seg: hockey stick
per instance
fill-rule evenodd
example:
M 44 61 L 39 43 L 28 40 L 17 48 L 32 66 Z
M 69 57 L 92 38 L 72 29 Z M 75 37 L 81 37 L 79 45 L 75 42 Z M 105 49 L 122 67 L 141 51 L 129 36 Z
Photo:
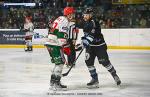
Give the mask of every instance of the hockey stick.
M 82 49 L 73 63 L 69 69 L 66 73 L 62 74 L 63 77 L 68 75 L 72 68 L 73 68 L 74 64 L 77 60 L 83 51 L 85 49 Z

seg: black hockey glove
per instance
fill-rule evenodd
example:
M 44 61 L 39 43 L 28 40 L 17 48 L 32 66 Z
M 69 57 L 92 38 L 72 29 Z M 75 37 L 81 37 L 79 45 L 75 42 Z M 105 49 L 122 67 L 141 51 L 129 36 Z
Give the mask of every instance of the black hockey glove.
M 83 48 L 82 44 L 78 44 L 76 45 L 75 46 L 75 51 L 79 51 L 83 49 Z

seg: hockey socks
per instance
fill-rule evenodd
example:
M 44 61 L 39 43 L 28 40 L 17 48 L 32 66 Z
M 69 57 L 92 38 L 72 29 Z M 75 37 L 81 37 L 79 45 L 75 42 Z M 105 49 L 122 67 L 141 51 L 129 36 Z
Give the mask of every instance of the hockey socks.
M 90 88 L 99 88 L 99 85 L 98 76 L 96 72 L 96 70 L 94 66 L 89 66 L 88 68 L 91 76 L 92 78 L 90 82 L 88 84 L 87 82 L 87 87 Z
M 121 83 L 121 81 L 119 77 L 116 73 L 116 70 L 115 69 L 111 63 L 110 63 L 106 66 L 105 66 L 107 69 L 111 74 L 113 78 L 117 85 L 120 85 Z

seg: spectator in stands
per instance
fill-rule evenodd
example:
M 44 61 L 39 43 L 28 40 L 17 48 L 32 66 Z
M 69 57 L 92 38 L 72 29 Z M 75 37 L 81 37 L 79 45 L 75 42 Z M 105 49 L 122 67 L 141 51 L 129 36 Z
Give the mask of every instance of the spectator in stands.
M 147 28 L 150 28 L 150 15 L 147 20 L 148 20 L 147 23 Z
M 113 22 L 109 17 L 106 22 L 106 28 L 112 28 L 113 26 Z
M 84 7 L 93 6 L 93 4 L 94 0 L 84 0 Z
M 142 17 L 140 20 L 140 28 L 146 28 L 147 23 L 146 19 Z
M 150 5 L 146 4 L 148 5 L 141 4 L 143 5 L 137 4 L 139 5 L 114 5 L 113 4 L 112 9 L 106 10 L 101 6 L 104 2 L 105 4 L 107 0 L 18 0 L 15 2 L 33 2 L 40 3 L 44 4 L 44 7 L 36 7 L 32 9 L 26 8 L 28 7 L 16 8 L 13 7 L 9 8 L 0 8 L 0 19 L 1 25 L 0 23 L 0 28 L 19 28 L 20 24 L 23 20 L 23 17 L 28 15 L 26 14 L 30 13 L 33 17 L 35 26 L 35 28 L 45 28 L 46 23 L 51 19 L 51 17 L 59 15 L 62 11 L 61 8 L 71 5 L 76 7 L 77 16 L 77 20 L 80 24 L 80 21 L 82 17 L 82 11 L 83 11 L 85 6 L 96 6 L 97 14 L 94 16 L 98 19 L 103 21 L 102 24 L 104 28 L 107 27 L 107 28 L 117 27 L 135 28 L 142 27 L 140 28 L 150 27 L 150 16 L 149 18 L 150 10 Z M 113 19 L 113 23 L 112 23 L 108 20 L 105 18 L 109 18 Z M 4 0 L 7 2 L 14 2 L 11 0 Z M 103 17 L 102 18 L 98 15 L 103 15 Z M 58 13 L 57 8 L 60 9 Z M 143 20 L 142 18 L 143 16 Z M 106 22 L 106 26 L 105 24 Z

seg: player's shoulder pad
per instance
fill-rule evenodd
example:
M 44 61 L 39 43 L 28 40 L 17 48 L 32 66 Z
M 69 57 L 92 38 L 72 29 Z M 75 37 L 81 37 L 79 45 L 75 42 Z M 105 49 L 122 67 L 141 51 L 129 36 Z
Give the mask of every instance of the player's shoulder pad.
M 59 20 L 60 18 L 62 22 L 68 22 L 68 21 L 67 17 L 63 16 L 59 16 Z

